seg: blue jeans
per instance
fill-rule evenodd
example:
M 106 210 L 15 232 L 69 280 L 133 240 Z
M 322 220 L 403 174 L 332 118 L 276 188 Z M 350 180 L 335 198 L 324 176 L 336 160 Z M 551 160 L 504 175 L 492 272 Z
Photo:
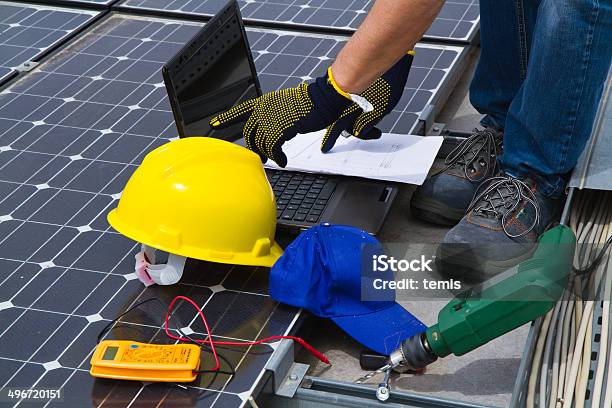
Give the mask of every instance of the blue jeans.
M 538 190 L 546 196 L 559 197 L 563 192 L 568 174 L 574 167 L 589 138 L 612 57 L 612 2 L 607 0 L 480 0 L 481 18 L 481 57 L 470 88 L 470 103 L 485 116 L 481 124 L 504 129 L 504 152 L 499 159 L 500 169 L 518 178 L 530 177 L 535 180 Z

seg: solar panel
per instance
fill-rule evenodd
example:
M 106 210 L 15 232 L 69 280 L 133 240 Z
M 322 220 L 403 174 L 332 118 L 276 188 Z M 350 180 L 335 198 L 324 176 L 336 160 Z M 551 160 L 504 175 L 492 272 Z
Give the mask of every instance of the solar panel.
M 236 367 L 237 373 L 230 382 L 228 374 L 203 375 L 185 391 L 172 386 L 94 380 L 87 372 L 97 333 L 111 319 L 133 303 L 154 296 L 166 301 L 176 294 L 185 294 L 203 305 L 216 338 L 250 340 L 289 333 L 299 311 L 278 304 L 267 297 L 267 270 L 192 262 L 179 286 L 144 289 L 133 273 L 133 257 L 138 245 L 109 229 L 105 215 L 114 206 L 125 183 L 146 152 L 168 141 L 175 131 L 160 73 L 161 65 L 195 33 L 197 26 L 114 16 L 0 94 L 0 271 L 0 320 L 6 323 L 0 330 L 0 388 L 63 387 L 65 405 L 86 406 L 104 401 L 129 403 L 135 397 L 154 406 L 162 401 L 180 406 L 196 401 L 199 406 L 240 407 L 261 379 L 273 345 L 219 350 Z M 164 310 L 152 304 L 144 311 L 127 316 L 111 335 L 117 338 L 158 342 L 166 341 L 158 326 Z M 196 338 L 203 331 L 194 311 L 182 305 L 177 311 Z M 211 368 L 212 360 L 208 354 L 203 368 Z
M 0 66 L 0 85 L 11 77 L 15 75 L 16 75 L 16 71 L 15 71 L 12 69 Z
M 447 40 L 453 40 L 471 42 L 478 32 L 480 24 L 479 0 L 454 0 L 450 1 L 446 1 L 440 12 L 424 36 L 432 39 Z
M 372 4 L 371 0 L 239 0 L 242 15 L 246 22 L 266 23 L 284 26 L 295 26 L 307 28 L 352 32 L 361 24 Z M 439 15 L 425 35 L 425 39 L 435 39 L 468 42 L 473 39 L 479 28 L 479 0 L 448 0 Z M 124 0 L 117 5 L 124 10 L 133 9 L 160 12 L 176 15 L 212 16 L 223 7 L 227 0 Z
M 35 5 L 28 5 L 17 3 L 0 1 L 0 83 L 16 73 L 21 69 L 28 70 L 24 65 L 38 60 L 44 55 L 61 43 L 71 37 L 98 16 L 99 12 Z
M 138 245 L 110 229 L 105 214 L 114 207 L 126 182 L 146 153 L 177 135 L 159 69 L 199 28 L 183 22 L 113 15 L 91 31 L 0 93 L 0 272 L 0 321 L 7 322 L 0 330 L 0 388 L 62 387 L 65 399 L 62 404 L 82 406 L 110 401 L 122 406 L 136 400 L 150 407 L 168 403 L 176 406 L 242 407 L 261 381 L 274 344 L 220 351 L 236 368 L 237 376 L 203 374 L 185 390 L 162 384 L 146 385 L 131 382 L 95 381 L 88 373 L 90 355 L 100 328 L 128 307 L 144 298 L 157 297 L 167 301 L 177 294 L 187 295 L 203 306 L 216 338 L 250 340 L 289 333 L 300 312 L 272 301 L 267 295 L 267 270 L 191 261 L 180 285 L 144 289 L 131 270 Z M 337 37 L 259 30 L 248 31 L 264 90 L 288 86 L 320 74 L 346 39 Z M 404 100 L 386 123 L 388 128 L 398 131 L 413 129 L 420 107 L 435 100 L 455 69 L 464 48 L 418 45 L 415 65 Z M 127 316 L 111 331 L 111 337 L 141 341 L 166 342 L 158 321 L 164 311 L 150 303 L 143 311 Z M 202 336 L 203 327 L 189 306 L 179 306 L 178 313 L 193 337 Z M 204 359 L 204 368 L 210 368 L 212 359 Z
M 37 0 L 36 3 L 58 4 L 63 5 L 67 4 L 77 6 L 93 6 L 97 8 L 107 8 L 114 3 L 115 3 L 119 0 Z

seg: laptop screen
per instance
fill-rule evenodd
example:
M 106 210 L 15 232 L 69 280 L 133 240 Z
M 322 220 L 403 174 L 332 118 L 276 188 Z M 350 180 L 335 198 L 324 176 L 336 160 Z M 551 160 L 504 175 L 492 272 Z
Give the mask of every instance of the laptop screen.
M 222 130 L 212 130 L 208 122 L 215 116 L 241 102 L 261 95 L 260 88 L 245 30 L 236 1 L 231 1 L 224 9 L 215 15 L 163 68 L 163 76 L 180 137 L 197 136 L 208 136 L 233 141 L 241 138 L 243 125 L 239 124 Z

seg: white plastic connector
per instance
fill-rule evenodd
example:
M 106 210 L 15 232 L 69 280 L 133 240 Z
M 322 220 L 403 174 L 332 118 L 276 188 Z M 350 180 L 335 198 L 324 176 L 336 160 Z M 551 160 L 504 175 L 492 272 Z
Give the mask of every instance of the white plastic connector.
M 156 264 L 156 249 L 142 244 L 142 250 L 135 255 L 135 273 L 139 280 L 147 287 L 154 284 L 163 285 L 171 285 L 179 282 L 182 276 L 186 260 L 186 258 L 175 254 L 169 254 L 167 264 Z

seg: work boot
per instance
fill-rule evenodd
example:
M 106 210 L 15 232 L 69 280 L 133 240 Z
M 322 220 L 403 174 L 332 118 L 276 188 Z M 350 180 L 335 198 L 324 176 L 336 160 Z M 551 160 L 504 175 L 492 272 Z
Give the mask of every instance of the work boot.
M 472 135 L 464 140 L 451 151 L 446 158 L 436 160 L 434 167 L 440 168 L 421 185 L 415 191 L 411 200 L 411 211 L 414 216 L 429 222 L 442 225 L 454 225 L 461 220 L 477 188 L 482 181 L 496 173 L 496 163 L 497 155 L 501 154 L 503 135 L 501 131 L 489 127 L 482 130 L 474 129 Z
M 456 226 L 449 230 L 438 249 L 436 261 L 439 271 L 446 276 L 468 282 L 481 282 L 531 257 L 537 246 L 537 239 L 543 232 L 556 223 L 562 200 L 549 198 L 540 194 L 535 183 L 530 180 L 521 180 L 508 175 L 500 174 L 482 183 L 468 207 L 466 214 Z

